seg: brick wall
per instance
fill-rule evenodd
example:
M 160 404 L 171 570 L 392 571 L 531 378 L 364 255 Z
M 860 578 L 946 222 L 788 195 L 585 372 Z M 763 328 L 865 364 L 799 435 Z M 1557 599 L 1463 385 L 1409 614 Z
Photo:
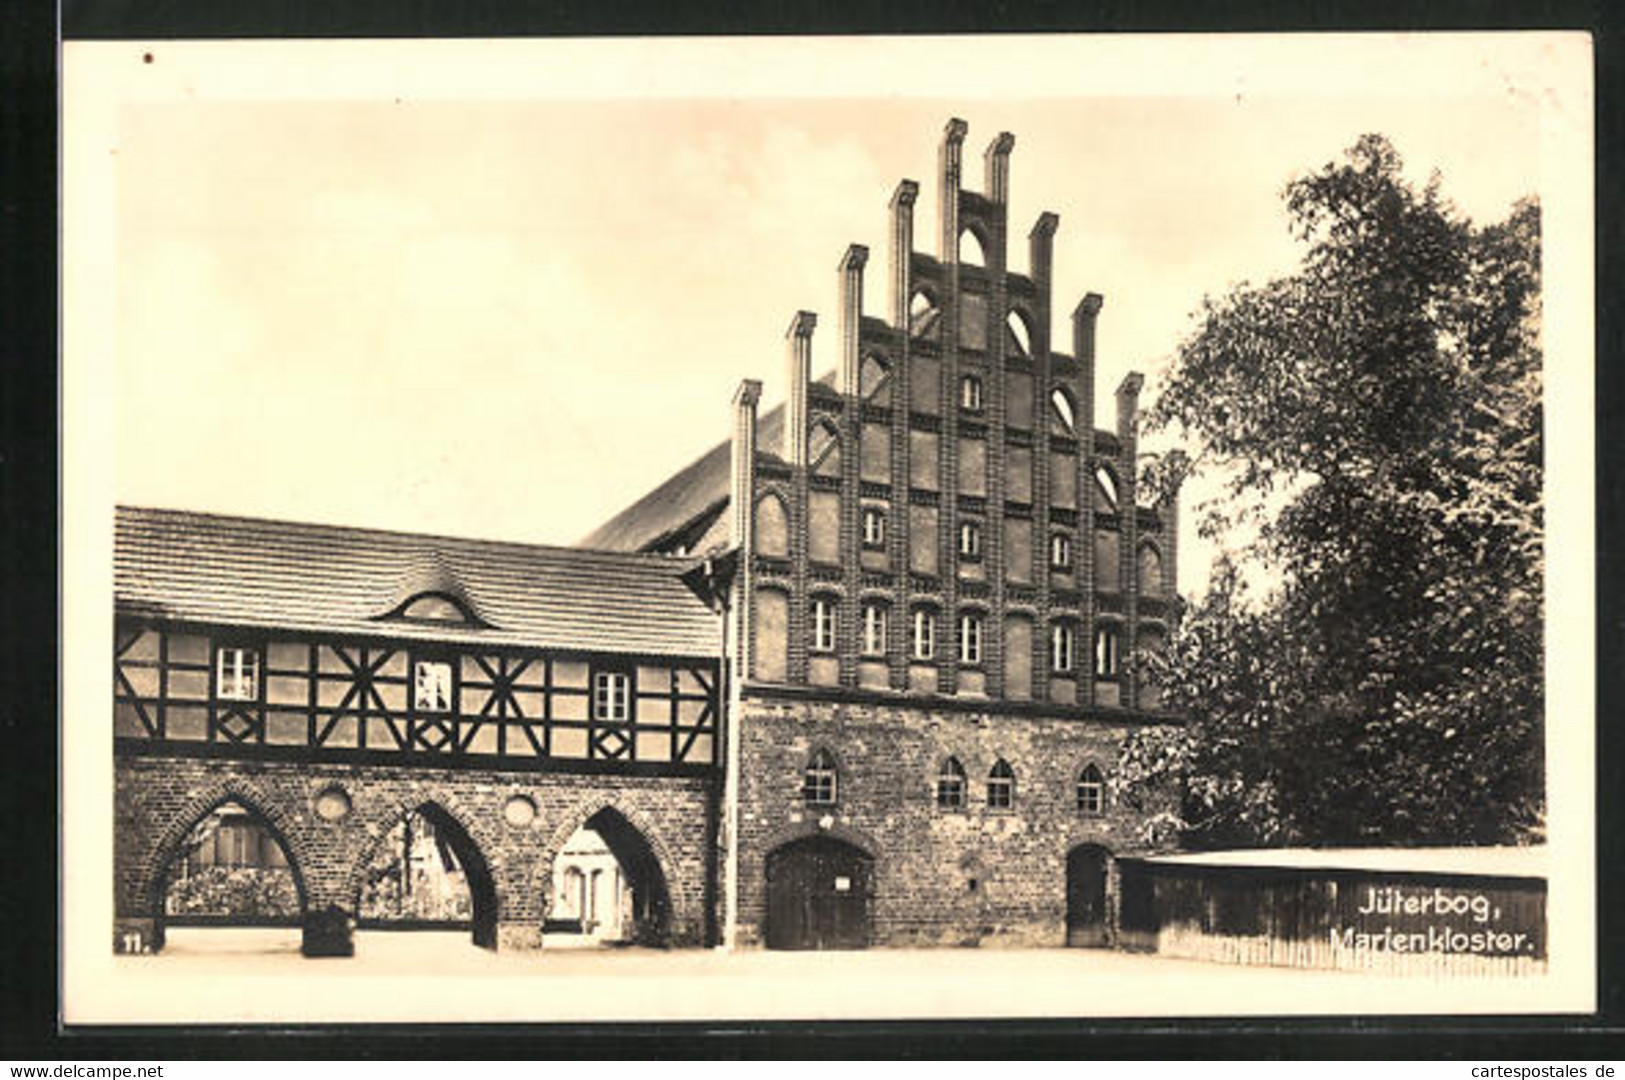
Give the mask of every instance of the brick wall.
M 741 728 L 740 866 L 740 943 L 760 944 L 765 940 L 767 856 L 785 843 L 820 832 L 852 843 L 874 858 L 873 942 L 878 945 L 1062 945 L 1065 939 L 1067 853 L 1079 844 L 1098 844 L 1116 855 L 1147 851 L 1142 815 L 1110 798 L 1102 815 L 1085 815 L 1076 808 L 1076 776 L 1091 761 L 1110 779 L 1128 726 L 1106 722 L 1035 718 L 919 707 L 746 699 Z M 801 791 L 803 769 L 818 747 L 828 748 L 839 762 L 839 796 L 834 807 L 805 806 Z M 938 770 L 950 754 L 965 767 L 968 791 L 964 809 L 938 809 L 935 790 Z M 987 774 L 1001 756 L 1016 772 L 1015 806 L 1008 811 L 986 806 Z M 1116 872 L 1108 879 L 1108 909 L 1115 911 Z
M 354 914 L 363 873 L 386 835 L 405 814 L 429 802 L 441 808 L 462 828 L 490 869 L 495 887 L 500 944 L 515 947 L 537 947 L 549 900 L 553 858 L 571 834 L 601 809 L 613 808 L 643 836 L 661 869 L 670 903 L 669 943 L 700 946 L 708 939 L 713 890 L 714 803 L 709 780 L 551 773 L 529 774 L 375 766 L 338 766 L 130 755 L 115 763 L 115 909 L 120 933 L 150 934 L 164 873 L 197 822 L 219 803 L 231 798 L 258 812 L 282 839 L 302 885 L 306 911 Z M 315 797 L 336 785 L 350 798 L 351 811 L 339 821 L 326 821 L 314 812 Z M 537 811 L 528 824 L 511 825 L 504 810 L 514 797 L 527 798 Z

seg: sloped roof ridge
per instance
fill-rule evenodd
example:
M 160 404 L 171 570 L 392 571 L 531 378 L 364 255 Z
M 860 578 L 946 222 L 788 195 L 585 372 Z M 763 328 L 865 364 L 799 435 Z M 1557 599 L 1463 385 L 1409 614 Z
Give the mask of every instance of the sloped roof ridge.
M 162 520 L 177 522 L 189 519 L 229 526 L 263 527 L 283 533 L 298 531 L 316 535 L 385 538 L 417 544 L 447 544 L 474 547 L 488 553 L 505 550 L 514 554 L 552 553 L 573 558 L 588 557 L 621 563 L 633 562 L 664 567 L 700 561 L 696 558 L 637 551 L 621 551 L 609 549 L 407 531 L 369 526 L 346 525 L 170 508 L 116 504 L 115 509 L 115 526 L 139 524 L 143 521 Z

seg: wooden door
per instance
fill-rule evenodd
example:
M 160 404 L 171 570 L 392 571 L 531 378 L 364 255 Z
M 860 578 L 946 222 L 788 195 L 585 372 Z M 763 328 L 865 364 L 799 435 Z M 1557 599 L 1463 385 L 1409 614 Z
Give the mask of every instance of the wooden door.
M 814 837 L 787 845 L 769 855 L 767 945 L 777 949 L 861 949 L 869 945 L 872 866 L 868 856 L 850 845 L 825 837 Z
M 1106 896 L 1107 852 L 1102 848 L 1092 845 L 1083 845 L 1069 852 L 1067 863 L 1067 945 L 1077 947 L 1100 947 L 1107 944 Z

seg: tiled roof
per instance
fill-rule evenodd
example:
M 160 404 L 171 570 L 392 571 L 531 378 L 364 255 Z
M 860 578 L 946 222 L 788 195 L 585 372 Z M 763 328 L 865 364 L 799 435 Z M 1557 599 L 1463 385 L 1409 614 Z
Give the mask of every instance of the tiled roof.
M 115 608 L 122 613 L 186 621 L 328 632 L 646 654 L 711 656 L 718 650 L 718 619 L 679 578 L 696 560 L 411 534 L 122 506 L 117 510 L 115 533 Z M 451 595 L 488 626 L 384 618 L 423 591 Z
M 606 522 L 581 541 L 581 547 L 620 551 L 637 551 L 665 535 L 689 523 L 719 502 L 730 498 L 731 474 L 731 441 L 725 440 Z M 759 416 L 757 441 L 759 450 L 775 450 L 781 445 L 784 408 L 782 404 Z
M 639 551 L 729 500 L 731 481 L 731 442 L 725 440 L 607 521 L 579 542 L 581 547 L 617 551 Z M 783 403 L 759 416 L 757 442 L 759 451 L 777 453 L 782 445 L 784 408 Z M 1111 433 L 1098 430 L 1094 433 L 1098 444 L 1103 438 L 1114 448 L 1117 440 Z M 815 381 L 833 387 L 834 373 L 829 372 Z M 707 541 L 713 537 L 715 529 L 706 532 Z

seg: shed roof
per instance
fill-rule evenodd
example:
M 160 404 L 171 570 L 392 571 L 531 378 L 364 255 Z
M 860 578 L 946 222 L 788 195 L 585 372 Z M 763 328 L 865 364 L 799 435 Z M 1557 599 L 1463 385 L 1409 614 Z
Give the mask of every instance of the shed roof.
M 644 654 L 707 656 L 718 651 L 718 620 L 680 578 L 697 560 L 426 535 L 145 508 L 119 507 L 115 527 L 115 609 L 120 613 L 183 621 L 312 631 Z M 389 617 L 413 596 L 424 593 L 450 594 L 487 625 L 429 622 Z
M 1546 848 L 1542 845 L 1517 847 L 1508 846 L 1325 848 L 1286 848 L 1229 850 L 1147 857 L 1144 861 L 1166 864 L 1319 870 L 1339 870 L 1466 874 L 1493 876 L 1544 877 L 1547 871 Z

